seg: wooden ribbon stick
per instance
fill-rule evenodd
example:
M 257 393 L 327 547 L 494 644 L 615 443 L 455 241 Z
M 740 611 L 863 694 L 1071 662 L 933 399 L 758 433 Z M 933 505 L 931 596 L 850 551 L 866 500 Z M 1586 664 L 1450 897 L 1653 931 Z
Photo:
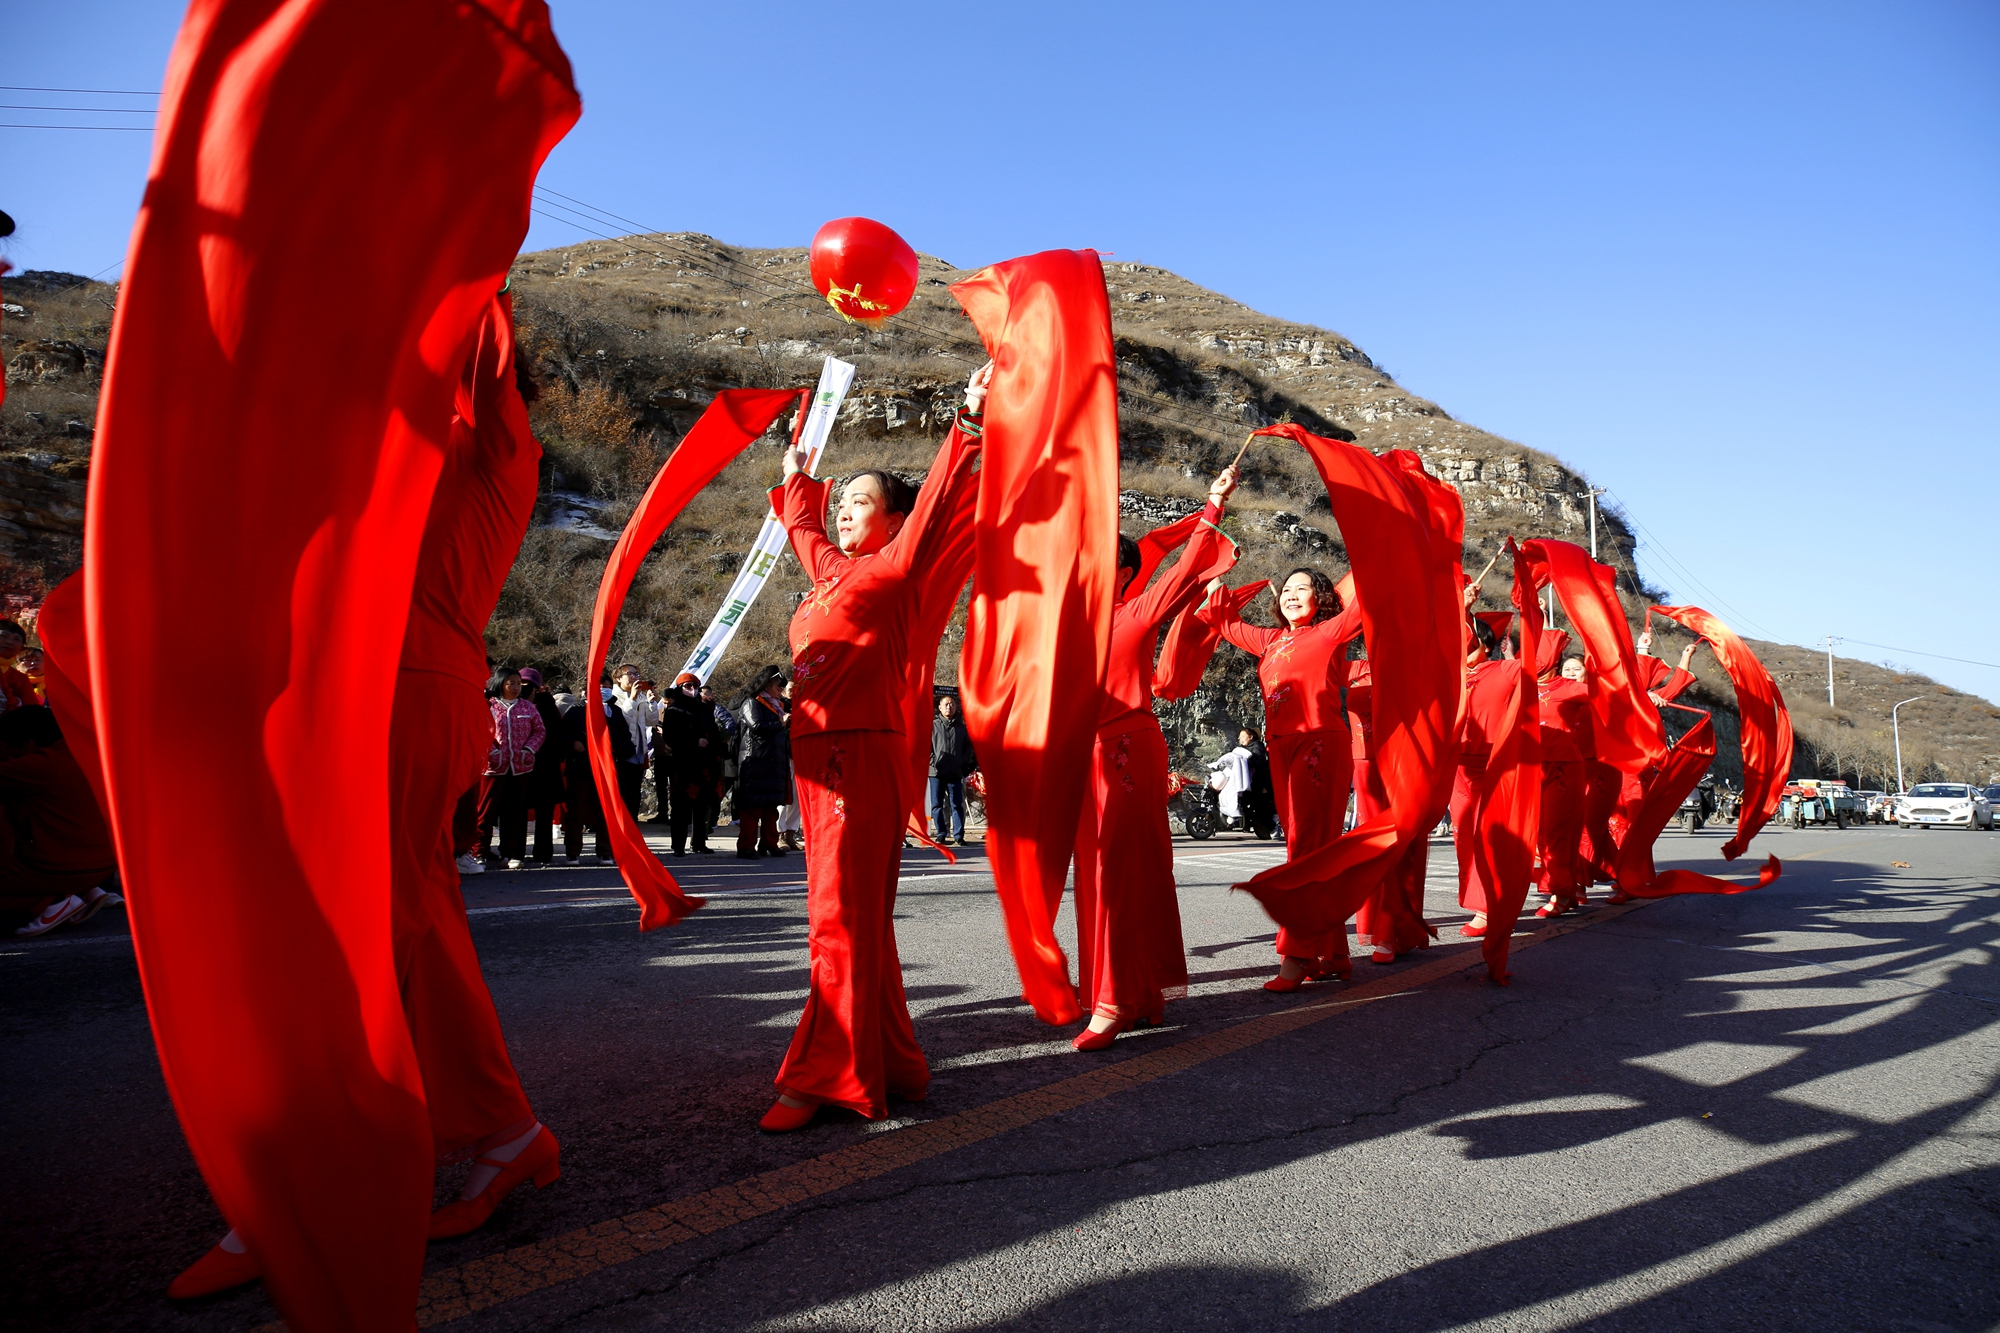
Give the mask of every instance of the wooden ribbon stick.
M 1472 586 L 1476 587 L 1482 583 L 1485 576 L 1492 571 L 1497 563 L 1498 553 L 1496 553 L 1484 568 L 1470 582 Z
M 1246 439 L 1229 467 L 1234 468 L 1238 466 L 1247 452 L 1248 446 L 1256 436 L 1256 432 L 1252 432 L 1246 436 Z

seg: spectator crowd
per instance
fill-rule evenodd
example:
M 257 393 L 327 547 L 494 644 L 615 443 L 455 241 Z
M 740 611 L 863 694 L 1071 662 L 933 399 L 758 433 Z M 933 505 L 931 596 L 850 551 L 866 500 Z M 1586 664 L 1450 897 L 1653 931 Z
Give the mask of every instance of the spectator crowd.
M 589 758 L 586 709 L 596 706 L 605 718 L 619 799 L 637 822 L 667 825 L 670 856 L 714 855 L 713 839 L 726 817 L 737 825 L 735 853 L 742 860 L 785 856 L 804 847 L 793 776 L 789 727 L 792 689 L 785 667 L 767 665 L 729 706 L 693 674 L 682 673 L 664 693 L 634 663 L 606 671 L 592 700 L 532 668 L 495 665 L 485 690 L 491 720 L 483 776 L 458 801 L 452 828 L 460 874 L 613 863 Z M 123 905 L 111 837 L 86 777 L 66 743 L 45 697 L 41 654 L 20 624 L 0 620 L 0 906 L 21 936 L 38 935 Z M 935 843 L 966 843 L 967 793 L 978 766 L 954 690 L 939 690 L 934 718 L 926 809 Z

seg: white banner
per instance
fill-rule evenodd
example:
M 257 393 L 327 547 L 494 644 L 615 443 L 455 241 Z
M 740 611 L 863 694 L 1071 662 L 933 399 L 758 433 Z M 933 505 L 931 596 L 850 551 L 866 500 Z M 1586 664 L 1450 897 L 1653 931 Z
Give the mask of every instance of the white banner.
M 768 513 L 761 530 L 723 604 L 682 670 L 707 683 L 743 618 L 760 593 L 788 543 L 787 531 L 774 513 Z M 820 458 L 856 369 L 853 365 L 828 355 L 799 444 L 806 451 L 805 470 L 815 476 Z

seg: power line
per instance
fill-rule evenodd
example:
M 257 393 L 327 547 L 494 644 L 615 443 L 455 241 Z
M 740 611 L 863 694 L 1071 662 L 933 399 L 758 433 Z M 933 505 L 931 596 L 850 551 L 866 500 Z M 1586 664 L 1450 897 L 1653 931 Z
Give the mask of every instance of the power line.
M 2000 663 L 1985 662 L 1910 649 L 1878 644 L 1851 638 L 1843 638 L 1843 642 L 1878 648 L 1886 651 L 1911 654 L 1920 656 L 1995 669 L 2000 669 Z
M 159 95 L 158 91 L 63 88 L 5 85 L 0 85 L 0 91 L 29 91 L 86 94 L 148 96 L 155 97 Z
M 152 132 L 155 126 L 73 125 L 60 125 L 13 123 L 0 123 L 0 128 L 18 128 L 64 130 L 94 130 Z
M 1685 578 L 1744 626 L 1754 631 L 1761 637 L 1772 641 L 1783 642 L 1781 637 L 1773 634 L 1726 601 L 1671 552 L 1659 538 L 1636 517 L 1629 502 L 1612 492 L 1626 519 L 1640 529 L 1665 560 Z
M 0 104 L 0 109 L 16 109 L 62 111 L 69 112 L 145 115 L 157 114 L 155 109 L 143 108 L 125 108 L 58 106 L 38 104 Z

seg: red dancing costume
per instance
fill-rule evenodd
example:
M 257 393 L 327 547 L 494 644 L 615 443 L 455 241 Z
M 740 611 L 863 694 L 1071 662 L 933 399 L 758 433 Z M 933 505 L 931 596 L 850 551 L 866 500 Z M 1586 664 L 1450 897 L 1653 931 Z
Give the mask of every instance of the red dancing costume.
M 1423 919 L 1423 898 L 1427 867 L 1428 841 L 1416 842 L 1396 865 L 1386 872 L 1380 885 L 1356 914 L 1356 940 L 1360 945 L 1389 954 L 1401 954 L 1428 945 L 1429 931 Z M 1373 763 L 1373 687 L 1371 662 L 1363 660 L 1350 663 L 1346 699 L 1352 749 L 1353 783 L 1357 826 L 1392 811 L 1383 776 Z
M 915 802 L 917 782 L 907 741 L 909 662 L 932 657 L 936 643 L 917 642 L 919 625 L 941 622 L 937 603 L 954 604 L 971 568 L 970 520 L 976 491 L 977 427 L 962 413 L 942 445 L 913 508 L 896 536 L 876 553 L 849 558 L 825 534 L 828 486 L 800 471 L 770 493 L 812 586 L 790 623 L 794 692 L 790 737 L 807 848 L 810 994 L 776 1081 L 781 1093 L 798 1101 L 841 1106 L 877 1120 L 886 1116 L 889 1096 L 921 1101 L 930 1075 L 909 1018 L 892 920 L 904 827 Z
M 540 449 L 530 432 L 514 372 L 511 300 L 502 294 L 488 307 L 474 356 L 467 368 L 418 560 L 392 713 L 390 786 L 391 920 L 397 973 L 420 1067 L 435 1149 L 443 1162 L 519 1138 L 535 1121 L 505 1047 L 504 1037 L 471 940 L 455 862 L 451 822 L 459 794 L 479 783 L 492 727 L 483 689 L 487 676 L 484 631 L 528 526 L 536 495 Z M 553 1139 L 533 1152 L 536 1159 L 554 1158 Z
M 1558 678 L 1538 683 L 1542 747 L 1542 790 L 1537 848 L 1540 865 L 1539 888 L 1559 900 L 1558 905 L 1584 898 L 1591 876 L 1581 851 L 1587 805 L 1588 767 L 1595 753 L 1588 687 L 1583 681 Z
M 1257 657 L 1277 813 L 1286 837 L 1287 861 L 1297 860 L 1332 843 L 1341 835 L 1352 776 L 1351 731 L 1340 700 L 1347 676 L 1346 646 L 1363 628 L 1358 603 L 1324 621 L 1300 628 L 1265 628 L 1243 622 L 1226 600 L 1226 591 L 1210 599 L 1199 614 L 1230 642 Z M 1283 957 L 1343 960 L 1348 956 L 1344 923 L 1339 929 L 1310 935 L 1279 927 L 1276 950 Z
M 1095 1015 L 1125 1023 L 1162 1014 L 1165 1000 L 1185 996 L 1187 978 L 1166 809 L 1169 752 L 1152 710 L 1155 653 L 1163 626 L 1199 600 L 1220 542 L 1220 508 L 1213 501 L 1201 512 L 1192 538 L 1175 564 L 1151 586 L 1114 606 L 1108 661 L 1091 768 L 1091 797 L 1081 810 L 1074 860 L 1081 1001 Z

